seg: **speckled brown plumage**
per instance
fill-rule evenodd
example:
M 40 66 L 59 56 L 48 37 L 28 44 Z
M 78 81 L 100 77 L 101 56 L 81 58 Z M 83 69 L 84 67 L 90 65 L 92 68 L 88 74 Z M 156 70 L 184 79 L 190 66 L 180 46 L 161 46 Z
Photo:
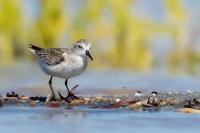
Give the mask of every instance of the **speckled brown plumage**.
M 29 49 L 30 48 L 34 50 L 35 50 L 36 55 L 44 62 L 49 65 L 55 65 L 60 63 L 64 61 L 63 53 L 64 53 L 66 49 L 62 48 L 55 48 L 45 49 L 37 47 L 33 45 L 30 45 Z

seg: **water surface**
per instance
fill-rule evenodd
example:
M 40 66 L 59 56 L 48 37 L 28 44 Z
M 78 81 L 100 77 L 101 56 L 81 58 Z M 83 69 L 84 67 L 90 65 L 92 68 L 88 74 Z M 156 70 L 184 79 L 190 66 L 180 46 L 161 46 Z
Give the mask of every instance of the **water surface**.
M 146 133 L 144 132 L 153 133 L 159 132 L 166 133 L 172 132 L 175 133 L 179 132 L 184 133 L 198 131 L 200 128 L 199 123 L 200 115 L 195 114 L 191 114 L 171 112 L 135 112 L 131 110 L 123 109 L 112 110 L 100 109 L 93 109 L 82 107 L 76 107 L 72 109 L 67 109 L 63 108 L 53 109 L 45 107 L 30 108 L 28 107 L 5 107 L 0 110 L 0 126 L 1 132 L 8 133 L 14 132 L 17 133 L 34 133 L 36 132 L 41 133 L 46 132 L 50 133 L 61 132 L 68 132 L 79 133 L 83 132 L 92 133 L 100 133 L 104 132 L 107 133 L 114 132 L 116 133 L 129 132 Z
M 169 91 L 188 91 L 186 90 L 200 91 L 200 78 L 199 76 L 180 74 L 174 74 L 168 70 L 162 69 L 154 69 L 148 72 L 136 72 L 128 70 L 91 70 L 89 69 L 81 75 L 73 78 L 69 80 L 69 86 L 71 87 L 77 84 L 80 84 L 79 90 L 89 89 L 90 91 L 101 89 L 119 89 L 123 88 L 142 89 L 148 90 Z M 51 78 L 42 72 L 37 64 L 32 64 L 28 63 L 28 65 L 23 63 L 19 65 L 13 66 L 9 68 L 0 69 L 0 89 L 2 90 L 28 88 L 35 88 L 39 87 L 48 88 L 48 80 Z M 57 88 L 61 89 L 65 89 L 64 83 L 64 79 L 54 78 L 53 81 L 53 85 Z
M 118 109 L 114 110 L 100 109 L 92 109 L 88 107 L 82 106 L 70 108 L 64 107 L 54 109 L 43 106 L 39 106 L 34 108 L 23 106 L 21 107 L 12 105 L 8 106 L 7 105 L 0 109 L 0 132 L 7 133 L 42 133 L 46 132 L 51 133 L 62 132 L 83 133 L 81 132 L 90 133 L 108 133 L 112 132 L 119 133 L 125 132 L 150 133 L 176 133 L 178 132 L 185 133 L 197 131 L 200 129 L 199 123 L 200 119 L 200 115 L 196 114 L 189 114 L 170 111 L 158 112 L 137 112 L 127 109 Z M 200 92 L 200 77 L 188 75 L 175 75 L 165 70 L 153 70 L 150 72 L 142 73 L 130 71 L 114 70 L 88 70 L 80 76 L 70 80 L 69 87 L 79 83 L 80 87 L 76 91 L 91 91 L 105 89 L 120 89 L 127 88 L 134 89 L 157 90 L 161 92 L 166 91 L 187 91 L 188 89 Z M 5 92 L 13 90 L 17 91 L 23 88 L 27 89 L 26 93 L 31 94 L 30 88 L 48 88 L 48 83 L 49 77 L 42 73 L 37 65 L 26 65 L 22 64 L 14 67 L 0 69 L 0 93 L 5 95 Z M 64 80 L 55 78 L 52 82 L 56 89 L 65 89 Z M 40 90 L 38 92 L 40 95 Z

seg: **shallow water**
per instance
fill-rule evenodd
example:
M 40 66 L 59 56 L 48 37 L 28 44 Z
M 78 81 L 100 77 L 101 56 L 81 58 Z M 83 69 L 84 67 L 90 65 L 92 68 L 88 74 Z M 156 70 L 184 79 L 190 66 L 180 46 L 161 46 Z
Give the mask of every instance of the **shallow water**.
M 95 109 L 91 109 L 83 107 L 76 107 L 72 109 L 67 109 L 63 108 L 53 109 L 45 107 L 30 108 L 28 107 L 11 107 L 13 106 L 0 109 L 0 126 L 1 132 L 5 133 L 9 132 L 22 133 L 49 132 L 47 133 L 64 132 L 70 132 L 77 133 L 81 132 L 94 133 L 100 133 L 104 132 L 107 133 L 113 132 L 117 133 L 126 132 L 130 132 L 145 133 L 143 132 L 154 133 L 159 132 L 166 133 L 173 132 L 175 133 L 179 132 L 186 133 L 198 130 L 200 129 L 199 123 L 200 115 L 192 114 L 181 113 L 171 112 L 135 112 L 130 110 L 122 109 L 115 110 Z
M 143 89 L 147 90 L 170 91 L 185 91 L 189 90 L 196 91 L 200 91 L 200 77 L 198 76 L 179 74 L 174 74 L 167 70 L 163 69 L 155 69 L 149 72 L 137 72 L 121 70 L 88 70 L 81 75 L 73 78 L 69 80 L 69 87 L 79 84 L 80 85 L 79 90 L 89 89 L 90 91 L 101 89 L 111 89 L 126 88 Z M 44 74 L 39 68 L 37 64 L 29 64 L 31 63 L 25 64 L 24 63 L 8 68 L 0 69 L 0 87 L 1 91 L 0 92 L 5 90 L 12 89 L 16 90 L 22 88 L 34 88 L 41 87 L 48 88 L 48 81 L 50 77 Z M 65 89 L 64 83 L 64 79 L 54 78 L 53 81 L 53 85 L 57 88 L 61 89 Z
M 82 132 L 93 133 L 112 132 L 119 133 L 123 132 L 152 133 L 167 133 L 171 132 L 178 133 L 176 132 L 187 133 L 196 131 L 200 129 L 199 123 L 200 115 L 174 112 L 137 112 L 127 109 L 118 109 L 114 110 L 100 109 L 92 109 L 88 107 L 81 106 L 68 109 L 64 107 L 54 109 L 43 106 L 39 106 L 35 108 L 27 107 L 5 106 L 0 109 L 0 132 L 7 133 L 15 132 L 16 133 L 42 133 L 46 132 L 50 133 L 61 132 L 68 132 L 77 133 Z M 174 75 L 164 70 L 155 70 L 145 73 L 141 73 L 129 71 L 109 70 L 104 71 L 102 70 L 89 70 L 82 75 L 71 80 L 69 85 L 71 86 L 79 83 L 80 85 L 77 91 L 85 91 L 83 90 L 92 91 L 102 89 L 110 89 L 127 88 L 140 89 L 166 91 L 186 91 L 189 89 L 200 92 L 200 77 L 185 75 Z M 17 66 L 0 70 L 1 75 L 0 76 L 0 94 L 13 90 L 17 90 L 23 88 L 34 88 L 41 87 L 48 88 L 48 81 L 49 77 L 43 74 L 37 65 L 26 65 L 22 64 Z M 65 88 L 63 79 L 58 79 L 56 77 L 53 83 L 56 88 L 63 89 Z

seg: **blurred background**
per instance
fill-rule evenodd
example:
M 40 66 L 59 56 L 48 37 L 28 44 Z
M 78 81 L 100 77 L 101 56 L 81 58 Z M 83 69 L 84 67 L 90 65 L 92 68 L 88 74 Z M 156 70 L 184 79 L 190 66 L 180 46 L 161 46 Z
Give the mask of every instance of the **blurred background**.
M 122 86 L 146 88 L 144 87 L 160 88 L 164 87 L 171 88 L 181 87 L 186 89 L 189 87 L 198 88 L 199 82 L 200 64 L 200 13 L 200 0 L 126 0 L 122 1 L 108 0 L 48 0 L 0 0 L 0 66 L 1 70 L 0 81 L 5 84 L 4 88 L 10 87 L 10 81 L 19 84 L 18 80 L 12 81 L 10 77 L 18 78 L 23 75 L 23 71 L 35 70 L 35 59 L 31 52 L 27 48 L 29 43 L 42 47 L 72 47 L 73 43 L 82 38 L 90 40 L 92 44 L 92 53 L 95 59 L 90 65 L 90 71 L 98 70 L 93 76 L 89 76 L 91 82 L 94 75 L 101 75 L 96 79 L 104 81 L 95 83 L 98 84 L 107 82 L 118 83 L 115 87 L 122 87 Z M 116 80 L 116 75 L 110 78 L 105 78 L 111 73 L 118 74 Z M 29 85 L 37 84 L 38 80 L 32 80 Z M 172 75 L 180 75 L 177 82 Z M 108 79 L 115 78 L 112 82 Z M 106 73 L 100 73 L 103 69 Z M 133 75 L 140 75 L 135 77 L 130 77 Z M 35 77 L 41 76 L 36 73 Z M 130 71 L 135 73 L 131 75 Z M 31 77 L 31 74 L 25 74 Z M 156 86 L 158 81 L 160 85 Z M 26 75 L 23 80 L 27 79 Z M 122 80 L 124 81 L 121 85 Z

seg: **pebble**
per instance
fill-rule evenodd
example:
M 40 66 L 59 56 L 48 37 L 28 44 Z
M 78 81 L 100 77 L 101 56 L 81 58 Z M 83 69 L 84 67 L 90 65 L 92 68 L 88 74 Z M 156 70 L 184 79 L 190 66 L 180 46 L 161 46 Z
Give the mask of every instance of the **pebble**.
M 183 108 L 175 110 L 178 112 L 189 113 L 200 113 L 200 110 L 189 108 Z
M 79 98 L 81 99 L 76 99 L 71 101 L 70 104 L 71 105 L 76 105 L 85 104 L 86 102 L 87 101 L 83 98 Z
M 129 107 L 133 109 L 138 109 L 143 108 L 143 102 L 139 101 L 134 104 L 130 104 Z

